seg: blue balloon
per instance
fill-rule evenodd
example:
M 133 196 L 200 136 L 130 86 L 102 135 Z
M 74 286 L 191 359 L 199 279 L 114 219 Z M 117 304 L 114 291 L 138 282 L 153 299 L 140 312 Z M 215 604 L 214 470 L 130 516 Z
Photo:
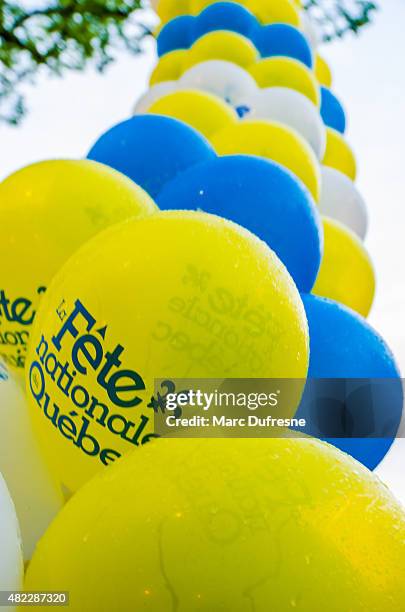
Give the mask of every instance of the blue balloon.
M 116 125 L 103 134 L 91 149 L 87 157 L 92 160 L 103 163 L 121 172 L 126 175 L 143 188 L 153 197 L 157 195 L 163 186 L 181 172 L 196 164 L 215 158 L 216 154 L 206 139 L 198 132 L 184 123 L 168 116 L 152 115 L 138 115 Z
M 194 28 L 194 41 L 202 36 L 210 32 L 220 30 L 229 30 L 240 34 L 248 38 L 252 37 L 259 26 L 257 19 L 250 11 L 241 5 L 234 2 L 219 2 L 209 6 L 202 11 L 195 21 Z
M 157 51 L 159 57 L 174 50 L 181 49 L 189 49 L 194 42 L 193 31 L 194 25 L 196 18 L 189 15 L 184 15 L 175 18 L 167 23 L 160 32 L 157 38 Z
M 370 469 L 374 469 L 382 461 L 392 444 L 401 422 L 403 403 L 403 393 L 400 375 L 393 356 L 384 341 L 361 316 L 346 307 L 331 300 L 311 295 L 302 295 L 309 325 L 310 341 L 310 359 L 308 379 L 302 401 L 295 417 L 308 420 L 304 433 L 327 441 L 355 458 Z
M 254 42 L 259 52 L 262 57 L 279 56 L 287 56 L 300 61 L 310 68 L 313 68 L 313 56 L 311 48 L 305 36 L 296 28 L 290 25 L 281 23 L 276 23 L 258 28 L 255 34 Z
M 321 115 L 325 125 L 333 128 L 343 134 L 346 128 L 346 116 L 342 105 L 336 96 L 328 88 L 321 86 Z
M 219 157 L 193 167 L 166 184 L 157 199 L 158 206 L 164 210 L 175 209 L 200 210 L 220 216 L 233 221 L 246 228 L 263 240 L 272 248 L 286 266 L 301 291 L 310 291 L 316 279 L 322 257 L 322 230 L 318 212 L 310 194 L 291 172 L 274 162 L 253 156 L 237 155 Z

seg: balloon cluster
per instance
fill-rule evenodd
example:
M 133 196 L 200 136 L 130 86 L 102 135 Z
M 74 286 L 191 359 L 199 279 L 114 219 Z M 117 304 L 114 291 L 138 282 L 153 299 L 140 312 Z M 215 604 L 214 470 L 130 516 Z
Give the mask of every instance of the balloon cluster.
M 23 562 L 31 559 L 24 586 L 31 591 L 70 590 L 72 610 L 96 609 L 199 610 L 264 610 L 395 611 L 403 610 L 405 514 L 371 472 L 388 452 L 401 421 L 403 400 L 399 372 L 388 346 L 365 320 L 373 303 L 375 284 L 373 267 L 364 244 L 368 222 L 366 203 L 355 186 L 356 160 L 346 137 L 346 113 L 333 90 L 330 69 L 317 51 L 316 33 L 296 0 L 248 0 L 216 3 L 205 0 L 159 0 L 154 4 L 163 24 L 157 35 L 158 60 L 147 91 L 136 103 L 133 116 L 103 133 L 83 160 L 56 160 L 37 163 L 19 170 L 0 184 L 3 259 L 13 263 L 3 269 L 0 295 L 0 413 L 0 550 L 6 551 L 7 561 L 0 560 L 0 591 L 21 588 Z M 154 415 L 165 409 L 154 381 L 178 379 L 286 379 L 303 381 L 288 410 L 308 420 L 305 432 L 289 432 L 290 439 L 203 439 L 155 440 Z M 347 394 L 357 394 L 356 379 L 392 380 L 389 408 L 381 392 L 373 406 L 373 435 L 345 433 Z M 325 436 L 319 422 L 307 417 L 311 379 L 344 380 L 341 402 L 333 413 L 338 423 L 336 436 Z

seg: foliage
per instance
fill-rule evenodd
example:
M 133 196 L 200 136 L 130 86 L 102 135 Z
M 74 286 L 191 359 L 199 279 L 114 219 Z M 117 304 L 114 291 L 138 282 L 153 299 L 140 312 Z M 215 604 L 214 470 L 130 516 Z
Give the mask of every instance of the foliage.
M 136 54 L 140 49 L 139 43 L 145 30 L 134 21 L 134 14 L 140 7 L 140 0 L 58 0 L 51 2 L 43 2 L 32 9 L 26 7 L 23 2 L 6 1 L 0 0 L 0 119 L 13 123 L 18 123 L 25 111 L 24 99 L 20 88 L 25 82 L 33 79 L 40 69 L 45 68 L 52 73 L 59 75 L 68 70 L 83 70 L 91 60 L 99 70 L 103 70 L 114 58 L 114 52 L 121 46 Z M 33 5 L 32 1 L 26 4 Z
M 317 24 L 324 42 L 328 42 L 334 39 L 343 37 L 346 33 L 351 32 L 358 33 L 361 28 L 371 22 L 374 13 L 377 9 L 376 3 L 366 0 L 306 0 L 305 7 L 313 21 Z

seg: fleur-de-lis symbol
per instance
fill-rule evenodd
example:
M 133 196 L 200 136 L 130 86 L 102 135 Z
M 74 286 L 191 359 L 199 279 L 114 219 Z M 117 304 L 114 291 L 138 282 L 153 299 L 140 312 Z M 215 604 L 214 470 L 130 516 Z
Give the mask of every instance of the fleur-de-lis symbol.
M 164 396 L 162 396 L 158 391 L 157 396 L 158 397 L 152 396 L 150 401 L 147 407 L 152 409 L 156 413 L 160 412 L 165 413 L 166 409 L 166 401 Z
M 186 272 L 183 278 L 183 284 L 190 284 L 197 288 L 203 292 L 207 289 L 208 282 L 210 278 L 210 273 L 204 270 L 200 270 L 190 263 L 187 267 Z
M 161 390 L 164 393 L 157 392 L 156 397 L 152 396 L 151 400 L 147 407 L 152 408 L 156 414 L 159 410 L 163 413 L 167 412 L 166 411 L 166 399 L 168 394 L 175 393 L 176 387 L 173 381 L 169 380 L 164 380 L 160 385 Z
M 162 382 L 160 386 L 162 391 L 165 393 L 156 392 L 156 396 L 152 396 L 150 401 L 147 407 L 153 409 L 155 413 L 162 412 L 163 415 L 167 411 L 166 404 L 167 395 L 175 393 L 176 391 L 176 387 L 173 381 L 167 380 Z M 173 414 L 176 418 L 180 418 L 182 415 L 182 411 L 181 407 L 177 406 L 173 412 Z M 179 394 L 187 394 L 190 393 L 186 390 L 177 392 Z

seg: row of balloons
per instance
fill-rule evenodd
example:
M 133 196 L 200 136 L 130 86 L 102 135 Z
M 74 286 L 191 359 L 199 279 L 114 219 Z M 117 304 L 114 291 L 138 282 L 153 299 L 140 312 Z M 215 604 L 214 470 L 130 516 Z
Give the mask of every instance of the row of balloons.
M 374 298 L 375 282 L 373 267 L 363 243 L 368 223 L 366 204 L 355 185 L 356 160 L 345 136 L 347 115 L 331 88 L 331 73 L 315 50 L 315 32 L 294 0 L 224 2 L 159 0 L 157 9 L 164 25 L 157 34 L 158 61 L 147 92 L 136 102 L 133 117 L 111 128 L 99 138 L 84 160 L 56 160 L 36 163 L 11 175 L 0 186 L 3 256 L 11 265 L 3 271 L 0 299 L 0 347 L 5 366 L 0 368 L 0 468 L 12 497 L 0 478 L 0 540 L 7 554 L 0 560 L 0 590 L 20 588 L 23 572 L 13 500 L 22 532 L 24 560 L 30 561 L 38 541 L 56 515 L 29 567 L 25 587 L 36 590 L 59 588 L 66 579 L 85 597 L 86 579 L 97 582 L 97 547 L 104 545 L 114 516 L 140 505 L 132 487 L 141 486 L 145 505 L 136 511 L 142 523 L 157 519 L 151 534 L 159 535 L 155 478 L 169 487 L 163 467 L 173 465 L 173 475 L 182 479 L 175 446 L 161 442 L 143 448 L 93 480 L 110 463 L 153 438 L 154 380 L 157 375 L 176 378 L 294 378 L 390 379 L 390 396 L 373 407 L 374 438 L 340 436 L 327 440 L 373 470 L 389 450 L 402 416 L 402 390 L 397 365 L 385 341 L 365 322 Z M 313 465 L 322 455 L 335 472 L 337 463 L 357 483 L 357 465 L 317 443 L 301 449 L 295 441 L 285 441 L 283 449 L 274 441 L 274 458 L 291 451 L 301 458 L 301 478 L 312 491 Z M 391 498 L 380 522 L 394 552 L 398 549 L 399 535 L 386 526 L 402 513 Z M 362 471 L 362 486 L 380 499 L 387 495 L 368 472 Z M 207 462 L 230 450 L 217 441 L 206 442 Z M 125 567 L 135 562 L 128 548 L 115 561 L 128 583 Z M 95 548 L 87 559 L 80 547 L 93 532 Z M 137 606 L 151 594 L 146 584 L 141 594 L 131 593 Z M 264 450 L 245 440 L 246 450 L 259 457 Z M 332 495 L 347 496 L 343 478 Z M 304 433 L 324 438 L 313 422 Z M 357 498 L 352 521 L 364 515 Z M 80 489 L 62 513 L 65 498 Z M 359 521 L 359 537 L 371 538 Z M 163 514 L 177 508 L 177 501 L 161 510 Z M 25 369 L 26 396 L 20 384 Z M 195 475 L 201 469 L 189 456 Z M 103 588 L 99 608 L 108 598 Z M 297 413 L 307 417 L 303 403 Z M 289 407 L 294 415 L 299 399 Z M 161 599 L 152 609 L 164 609 Z M 121 590 L 128 597 L 128 585 Z

